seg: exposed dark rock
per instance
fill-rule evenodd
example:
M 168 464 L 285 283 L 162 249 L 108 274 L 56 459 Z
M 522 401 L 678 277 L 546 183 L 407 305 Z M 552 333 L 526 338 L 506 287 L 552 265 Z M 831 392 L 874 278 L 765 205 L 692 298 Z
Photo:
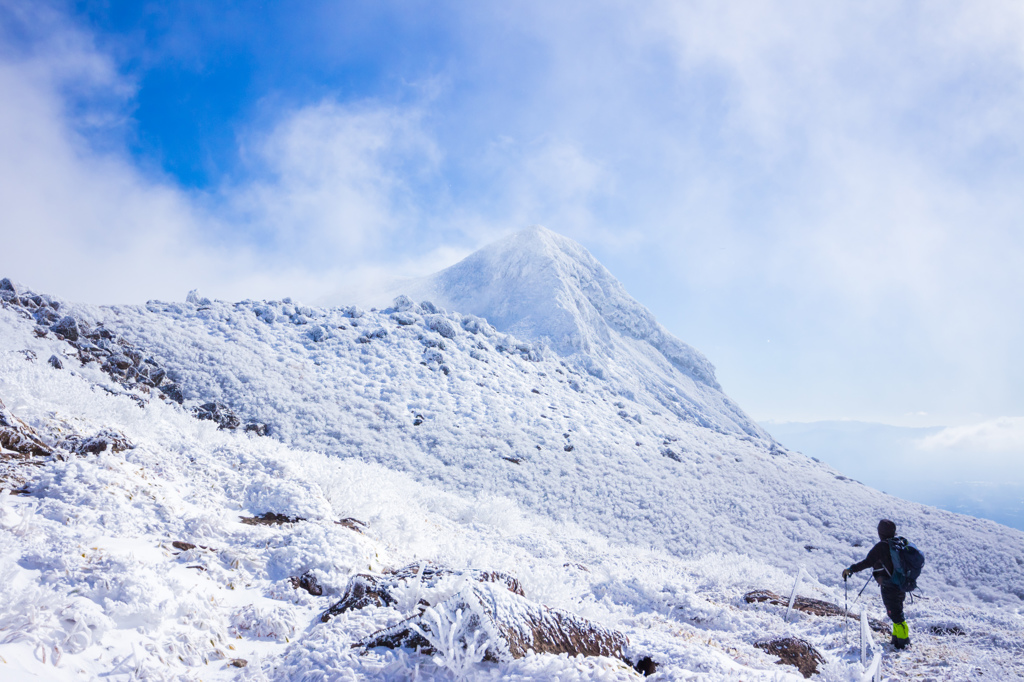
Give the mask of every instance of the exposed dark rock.
M 177 549 L 183 551 L 188 551 L 196 548 L 196 545 L 194 544 L 181 541 L 173 541 L 172 546 Z
M 34 350 L 26 349 L 24 350 L 18 351 L 24 356 L 27 361 L 34 361 L 37 359 L 37 355 Z
M 258 436 L 267 436 L 270 432 L 270 426 L 261 422 L 252 421 L 247 423 L 244 428 L 245 433 L 253 433 Z
M 361 534 L 362 534 L 369 528 L 367 524 L 354 518 L 344 518 L 335 522 L 337 525 L 341 525 Z
M 73 317 L 69 315 L 61 319 L 52 327 L 52 331 L 62 336 L 67 340 L 73 342 L 78 341 L 79 337 L 79 326 L 77 320 Z
M 18 296 L 18 292 L 14 284 L 10 279 L 5 277 L 6 278 L 0 279 L 0 292 L 6 292 L 12 297 Z
M 148 384 L 155 388 L 160 386 L 166 375 L 165 369 L 158 367 L 152 367 L 147 369 Z
M 119 370 L 126 370 L 131 367 L 133 364 L 130 358 L 125 355 L 119 353 L 111 355 L 106 362 L 113 368 Z
M 241 517 L 241 523 L 249 525 L 279 525 L 296 523 L 307 519 L 300 517 L 291 517 L 286 515 L 273 512 L 267 512 L 261 515 L 253 517 Z
M 231 659 L 229 664 L 234 667 L 239 668 L 243 668 L 247 666 L 247 660 L 245 659 L 235 658 L 237 659 Z
M 825 601 L 805 597 L 797 596 L 794 601 L 793 609 L 813 615 L 827 617 L 841 617 L 846 616 L 859 621 L 859 613 L 848 612 L 839 606 Z M 748 603 L 758 603 L 763 602 L 788 608 L 788 599 L 767 590 L 755 590 L 744 595 L 744 600 Z M 876 631 L 886 633 L 890 628 L 882 621 L 871 618 L 869 622 L 871 628 Z
M 213 421 L 218 425 L 218 429 L 235 430 L 241 425 L 240 419 L 225 405 L 218 403 L 210 402 L 193 409 L 193 415 L 200 420 L 209 420 Z
M 40 325 L 48 326 L 57 322 L 60 318 L 57 312 L 48 306 L 43 306 L 38 309 L 33 316 Z
M 179 404 L 184 403 L 184 397 L 179 387 L 174 382 L 160 386 L 159 390 L 169 399 Z
M 418 426 L 424 423 L 424 418 L 421 414 L 416 414 L 413 420 L 413 424 L 414 426 Z
M 780 659 L 779 664 L 795 666 L 805 678 L 809 678 L 818 672 L 818 665 L 824 663 L 822 656 L 805 640 L 787 637 L 768 641 L 756 642 L 755 646 Z
M 566 444 L 563 449 L 567 452 L 571 452 L 574 451 L 574 446 L 571 444 Z
M 63 364 L 59 357 L 55 355 L 51 355 L 47 362 L 52 367 L 55 369 L 63 369 Z
M 629 641 L 623 634 L 592 622 L 574 614 L 535 603 L 492 584 L 483 583 L 458 593 L 430 609 L 432 613 L 419 614 L 359 641 L 361 647 L 413 648 L 429 655 L 436 652 L 435 643 L 444 640 L 438 631 L 438 619 L 454 623 L 462 619 L 460 633 L 463 638 L 471 640 L 481 630 L 488 635 L 484 660 L 503 661 L 525 657 L 531 651 L 537 653 L 614 657 L 627 662 L 625 651 Z M 457 641 L 443 644 L 459 646 L 464 644 Z
M 645 676 L 649 676 L 653 674 L 657 671 L 657 663 L 647 655 L 638 660 L 634 665 L 634 667 L 637 671 Z
M 87 437 L 76 435 L 67 436 L 60 444 L 62 448 L 78 455 L 97 454 L 109 450 L 116 453 L 132 449 L 136 447 L 121 433 L 112 429 L 106 429 L 93 436 Z
M 313 596 L 322 596 L 323 589 L 314 573 L 310 569 L 300 576 L 290 577 L 290 581 L 294 589 L 303 589 Z

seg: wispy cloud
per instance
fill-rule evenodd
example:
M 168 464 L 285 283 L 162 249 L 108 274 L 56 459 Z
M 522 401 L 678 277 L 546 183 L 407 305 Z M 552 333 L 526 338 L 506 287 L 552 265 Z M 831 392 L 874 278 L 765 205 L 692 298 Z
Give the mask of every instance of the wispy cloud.
M 937 433 L 928 436 L 918 441 L 918 447 L 925 451 L 956 450 L 963 452 L 990 453 L 1014 453 L 1024 458 L 1024 417 L 1002 417 L 977 424 L 945 428 Z

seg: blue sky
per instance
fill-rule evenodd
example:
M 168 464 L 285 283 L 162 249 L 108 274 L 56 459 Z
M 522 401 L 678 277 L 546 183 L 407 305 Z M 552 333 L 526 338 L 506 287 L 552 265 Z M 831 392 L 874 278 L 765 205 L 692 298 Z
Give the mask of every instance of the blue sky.
M 696 2 L 262 3 L 26 2 L 0 0 L 0 200 L 4 208 L 2 274 L 63 297 L 99 302 L 181 299 L 191 287 L 225 299 L 293 296 L 311 302 L 334 301 L 390 275 L 425 275 L 514 230 L 538 223 L 583 243 L 674 333 L 714 361 L 726 392 L 761 420 L 861 419 L 909 426 L 1002 427 L 1024 414 L 1024 125 L 1024 8 L 1017 2 Z

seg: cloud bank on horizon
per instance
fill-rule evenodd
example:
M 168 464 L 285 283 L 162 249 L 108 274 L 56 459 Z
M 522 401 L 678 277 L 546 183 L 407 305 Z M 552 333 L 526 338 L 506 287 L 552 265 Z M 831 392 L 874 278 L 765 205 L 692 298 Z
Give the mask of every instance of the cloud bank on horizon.
M 107 302 L 180 297 L 193 286 L 220 298 L 296 296 L 319 302 L 392 274 L 424 275 L 513 230 L 539 223 L 585 244 L 666 327 L 710 357 L 727 392 L 760 419 L 804 420 L 843 416 L 903 423 L 974 423 L 1024 413 L 1024 323 L 1018 314 L 1024 295 L 1024 143 L 1024 10 L 1017 3 L 851 3 L 768 2 L 740 8 L 711 3 L 549 3 L 446 5 L 309 3 L 303 11 L 182 3 L 35 3 L 1 0 L 0 10 L 0 176 L 4 248 L 1 273 L 71 299 Z

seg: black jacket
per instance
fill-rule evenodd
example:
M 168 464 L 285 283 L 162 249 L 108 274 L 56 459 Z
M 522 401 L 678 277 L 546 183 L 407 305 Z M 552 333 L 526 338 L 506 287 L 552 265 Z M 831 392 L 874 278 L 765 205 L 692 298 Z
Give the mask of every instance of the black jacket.
M 873 568 L 873 576 L 880 585 L 889 583 L 893 570 L 893 565 L 889 545 L 887 541 L 883 540 L 874 545 L 865 558 L 865 559 L 850 566 L 849 571 L 856 573 L 869 567 Z

